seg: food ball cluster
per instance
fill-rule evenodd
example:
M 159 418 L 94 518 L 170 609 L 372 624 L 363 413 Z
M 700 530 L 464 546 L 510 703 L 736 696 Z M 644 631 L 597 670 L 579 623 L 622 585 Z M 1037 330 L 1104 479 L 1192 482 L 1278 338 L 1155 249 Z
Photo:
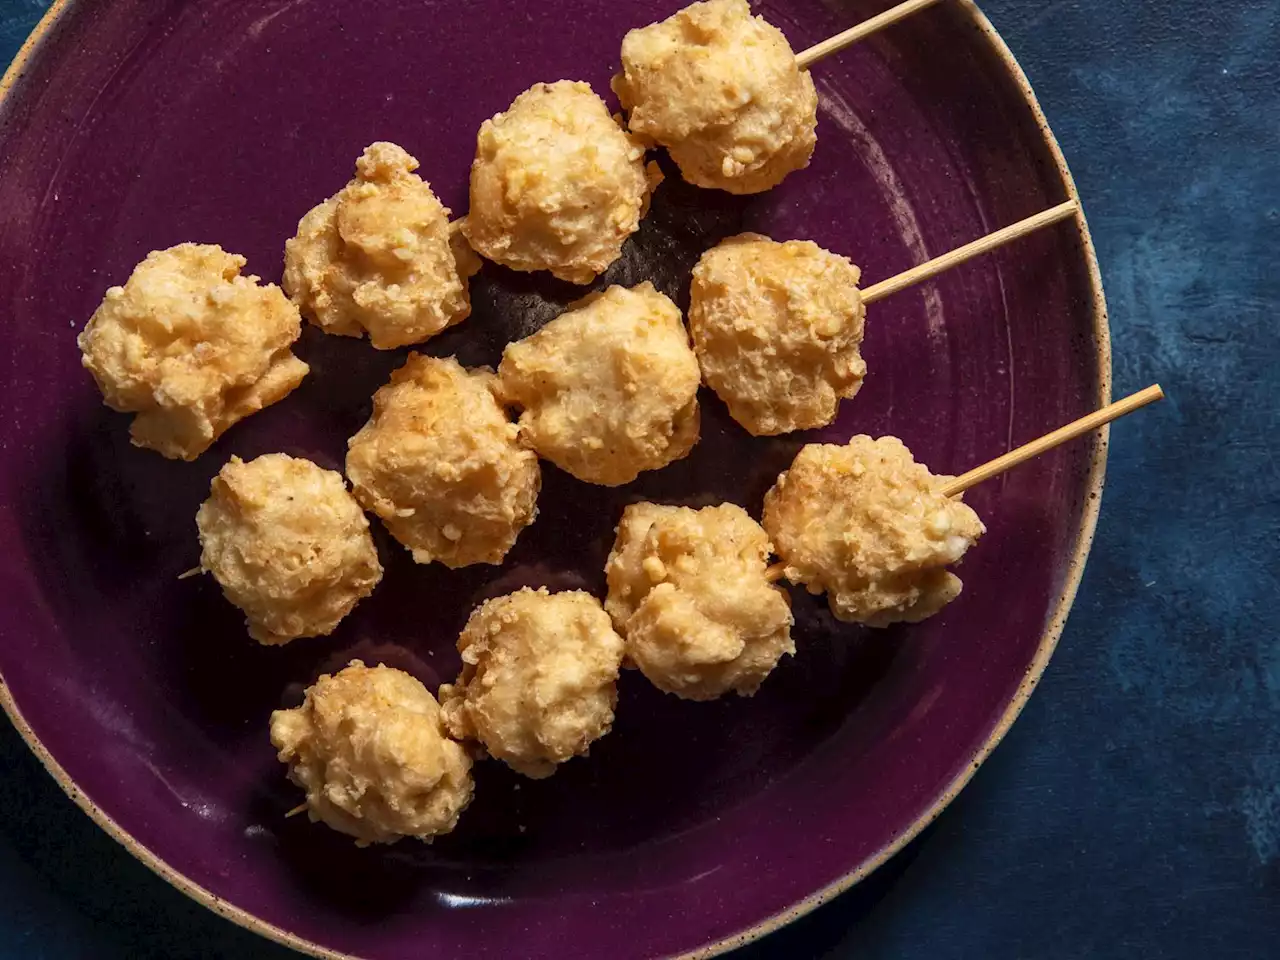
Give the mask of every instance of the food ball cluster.
M 441 686 L 440 697 L 449 731 L 458 739 L 478 740 L 491 755 L 531 778 L 550 776 L 561 762 L 586 753 L 592 743 L 610 731 L 617 697 L 616 683 L 623 655 L 623 643 L 598 600 L 581 590 L 555 593 L 527 588 L 486 602 L 473 612 L 456 643 L 464 665 L 456 683 Z
M 644 154 L 655 142 L 666 147 L 687 182 L 736 194 L 761 193 L 808 164 L 815 145 L 817 92 L 781 32 L 752 14 L 746 0 L 704 0 L 626 36 L 614 87 L 628 116 L 626 126 L 584 82 L 537 83 L 479 128 L 467 216 L 455 223 L 403 147 L 379 140 L 361 152 L 353 181 L 306 213 L 285 248 L 283 290 L 239 273 L 246 261 L 215 246 L 188 243 L 149 254 L 122 287 L 111 287 L 77 342 L 108 406 L 134 414 L 133 443 L 175 458 L 194 459 L 233 423 L 290 393 L 309 371 L 291 352 L 304 316 L 326 333 L 367 339 L 381 351 L 425 342 L 471 314 L 469 283 L 484 257 L 509 268 L 587 285 L 618 260 L 663 177 Z M 829 425 L 867 373 L 861 354 L 865 313 L 857 266 L 813 244 L 746 233 L 705 251 L 693 271 L 688 331 L 678 305 L 647 282 L 590 293 L 532 335 L 506 345 L 497 372 L 413 352 L 374 395 L 370 419 L 347 443 L 346 476 L 280 452 L 224 464 L 196 515 L 201 565 L 245 616 L 250 636 L 266 646 L 331 633 L 383 577 L 366 510 L 421 564 L 501 564 L 537 513 L 541 457 L 583 482 L 617 487 L 687 456 L 700 437 L 699 387 L 705 381 L 748 433 L 766 436 Z M 479 604 L 456 639 L 462 670 L 434 696 L 412 675 L 357 660 L 310 685 L 300 706 L 271 714 L 270 735 L 291 780 L 304 790 L 309 816 L 367 845 L 451 832 L 473 797 L 472 760 L 488 755 L 530 778 L 546 778 L 612 730 L 621 667 L 636 667 L 657 689 L 694 702 L 754 693 L 794 646 L 791 603 L 778 575 L 826 595 L 836 618 L 877 626 L 929 617 L 958 595 L 962 583 L 948 570 L 985 531 L 981 521 L 893 437 L 856 436 L 847 445 L 806 445 L 765 497 L 763 526 L 736 504 L 694 508 L 633 501 L 622 513 L 605 567 L 606 603 L 581 590 L 521 589 Z M 522 565 L 509 573 L 526 583 L 540 572 Z
M 558 279 L 586 285 L 620 256 L 623 243 L 637 228 L 648 207 L 650 193 L 662 178 L 655 165 L 645 166 L 643 145 L 619 126 L 603 102 L 585 82 L 540 83 L 518 96 L 506 112 L 498 114 L 481 126 L 471 173 L 470 210 L 462 228 L 474 249 L 487 258 L 518 271 L 549 271 Z
M 627 115 L 630 130 L 665 146 L 687 182 L 739 194 L 759 193 L 777 185 L 791 172 L 807 167 L 816 143 L 817 94 L 811 76 L 800 68 L 783 33 L 759 17 L 752 17 L 747 0 L 708 0 L 687 6 L 664 21 L 628 32 L 621 47 L 622 72 L 612 84 Z
M 375 142 L 365 149 L 356 164 L 356 177 L 343 189 L 308 212 L 299 223 L 296 236 L 286 243 L 283 285 L 305 316 L 327 333 L 359 337 L 367 333 L 374 348 L 389 349 L 422 342 L 466 318 L 470 312 L 468 281 L 481 263 L 448 220 L 450 211 L 440 203 L 428 184 L 414 173 L 419 162 L 395 143 Z
M 777 242 L 757 234 L 743 234 L 725 240 L 702 255 L 693 272 L 689 320 L 694 346 L 706 384 L 724 401 L 734 419 L 755 436 L 770 435 L 828 425 L 835 417 L 839 402 L 858 393 L 867 369 L 861 354 L 865 311 L 857 286 L 861 273 L 848 259 L 829 252 L 808 241 Z
M 625 508 L 606 568 L 608 587 L 606 609 L 625 638 L 628 657 L 657 688 L 689 700 L 709 700 L 731 692 L 746 696 L 752 695 L 784 655 L 796 652 L 790 633 L 793 620 L 787 594 L 766 577 L 771 546 L 764 530 L 741 507 L 731 504 L 696 509 L 641 502 Z
M 480 563 L 500 564 L 522 529 L 534 520 L 541 478 L 537 457 L 517 442 L 518 429 L 495 398 L 492 372 L 465 369 L 453 359 L 438 359 L 414 353 L 392 375 L 391 382 L 374 393 L 372 417 L 350 441 L 345 465 L 358 502 L 380 518 L 390 533 L 411 552 L 417 563 L 437 561 L 454 568 Z
M 948 570 L 986 530 L 975 512 L 957 499 L 944 496 L 941 490 L 951 478 L 932 475 L 897 438 L 857 435 L 845 445 L 813 444 L 805 446 L 766 496 L 763 523 L 786 567 L 784 576 L 816 593 L 826 592 L 830 608 L 838 619 L 882 627 L 899 621 L 914 622 L 930 617 L 960 594 L 962 581 Z
M 632 481 L 643 471 L 659 469 L 687 455 L 699 436 L 698 388 L 701 375 L 678 307 L 646 281 L 631 289 L 615 286 L 585 298 L 531 336 L 506 346 L 498 372 L 502 396 L 521 411 L 519 425 L 522 439 L 540 455 L 584 482 L 614 486 Z
M 93 376 L 109 408 L 135 414 L 131 430 L 133 443 L 174 459 L 193 460 L 234 423 L 288 395 L 302 380 L 310 368 L 290 352 L 302 326 L 298 310 L 277 287 L 240 274 L 246 260 L 215 245 L 187 243 L 150 253 L 134 270 L 123 287 L 112 286 L 78 338 L 83 364 Z
M 270 735 L 281 762 L 288 764 L 290 779 L 305 791 L 308 816 L 356 839 L 356 844 L 391 843 L 408 836 L 427 841 L 454 828 L 473 795 L 471 761 L 464 749 L 446 735 L 438 703 L 420 682 L 402 671 L 383 666 L 368 667 L 356 659 L 335 675 L 324 675 L 306 691 L 304 703 L 296 709 L 275 711 L 271 716 Z
M 213 480 L 210 495 L 197 512 L 202 569 L 213 574 L 229 601 L 245 612 L 250 636 L 264 645 L 282 644 L 297 638 L 330 634 L 359 601 L 369 595 L 383 575 L 365 514 L 347 489 L 340 474 L 283 454 L 267 454 L 246 463 L 233 456 Z

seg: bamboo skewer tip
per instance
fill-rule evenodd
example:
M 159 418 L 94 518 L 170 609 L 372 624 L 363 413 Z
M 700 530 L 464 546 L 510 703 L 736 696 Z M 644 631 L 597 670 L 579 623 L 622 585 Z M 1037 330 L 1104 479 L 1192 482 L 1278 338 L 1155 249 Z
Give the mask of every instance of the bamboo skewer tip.
M 967 261 L 1046 227 L 1075 216 L 1081 210 L 1078 201 L 1072 198 L 986 235 L 863 289 L 860 294 L 863 304 L 871 304 L 892 294 L 925 281 Z
M 917 12 L 935 4 L 941 0 L 906 0 L 877 15 L 802 51 L 795 56 L 799 69 L 806 69 L 826 57 L 838 52 L 883 29 L 896 23 Z
M 1164 398 L 1165 394 L 1161 386 L 1157 383 L 1093 412 L 969 471 L 948 483 L 941 492 L 948 497 L 954 496 L 983 481 L 998 475 L 1013 467 L 1038 456 L 1064 443 L 1104 426 L 1125 415 Z

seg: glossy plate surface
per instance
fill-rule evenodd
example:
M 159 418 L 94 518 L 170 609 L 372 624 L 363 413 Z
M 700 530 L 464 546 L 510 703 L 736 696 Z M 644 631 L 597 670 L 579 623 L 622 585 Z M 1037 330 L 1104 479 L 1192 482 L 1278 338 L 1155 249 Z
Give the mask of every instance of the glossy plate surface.
M 376 389 L 404 356 L 307 330 L 298 349 L 314 372 L 291 398 L 238 426 L 195 464 L 172 463 L 128 445 L 126 417 L 106 411 L 80 362 L 74 338 L 110 284 L 121 283 L 146 251 L 193 239 L 246 254 L 251 272 L 278 281 L 284 242 L 306 209 L 341 187 L 366 143 L 389 138 L 409 148 L 446 204 L 463 213 L 476 127 L 535 81 L 583 79 L 605 94 L 624 30 L 668 15 L 678 4 L 645 0 L 579 2 L 244 0 L 69 2 L 48 18 L 0 105 L 0 396 L 1 694 L 23 731 L 73 797 L 146 862 L 215 910 L 301 948 L 376 959 L 415 956 L 646 957 L 726 948 L 809 907 L 874 867 L 938 811 L 999 737 L 1044 667 L 1078 580 L 1101 486 L 1100 446 L 1081 441 L 970 493 L 990 532 L 960 567 L 966 593 L 942 615 L 917 627 L 870 633 L 833 622 L 819 600 L 796 593 L 798 655 L 783 664 L 755 698 L 696 705 L 659 694 L 634 673 L 623 677 L 615 732 L 548 781 L 523 781 L 492 762 L 478 768 L 477 799 L 451 837 L 367 851 L 287 810 L 298 802 L 266 738 L 270 710 L 296 703 L 305 684 L 357 656 L 406 668 L 433 689 L 456 672 L 455 635 L 476 602 L 527 583 L 603 591 L 602 567 L 622 505 L 643 498 L 699 505 L 729 499 L 752 510 L 807 436 L 753 441 L 705 395 L 703 439 L 687 460 L 617 491 L 585 486 L 547 466 L 540 515 L 502 568 L 419 568 L 378 530 L 386 580 L 333 637 L 268 650 L 255 646 L 211 580 L 176 578 L 198 560 L 193 514 L 225 458 L 282 450 L 336 468 Z M 669 177 L 636 239 L 600 284 L 649 280 L 687 306 L 688 269 L 703 249 L 740 230 L 810 239 L 854 258 L 869 283 L 1063 199 L 1072 188 L 1020 73 L 974 8 L 960 1 L 944 3 L 814 68 L 822 106 L 815 163 L 771 193 L 749 199 L 699 191 Z M 937 472 L 958 472 L 1098 406 L 1109 389 L 1105 318 L 1083 224 L 1066 223 L 870 308 L 864 352 L 871 374 L 824 439 L 893 432 Z M 487 267 L 474 284 L 475 316 L 428 347 L 471 364 L 495 363 L 505 342 L 533 330 L 582 291 Z M 800 48 L 884 8 L 879 2 L 770 1 L 760 8 Z

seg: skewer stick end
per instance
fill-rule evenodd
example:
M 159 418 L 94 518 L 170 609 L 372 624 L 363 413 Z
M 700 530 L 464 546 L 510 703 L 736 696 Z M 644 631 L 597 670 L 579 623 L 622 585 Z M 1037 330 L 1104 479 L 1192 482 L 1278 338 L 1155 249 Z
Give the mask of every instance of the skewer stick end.
M 1013 450 L 954 479 L 942 488 L 943 495 L 951 497 L 1010 468 L 1033 458 L 1068 441 L 1097 429 L 1125 415 L 1163 398 L 1165 393 L 1159 384 L 1154 384 Z

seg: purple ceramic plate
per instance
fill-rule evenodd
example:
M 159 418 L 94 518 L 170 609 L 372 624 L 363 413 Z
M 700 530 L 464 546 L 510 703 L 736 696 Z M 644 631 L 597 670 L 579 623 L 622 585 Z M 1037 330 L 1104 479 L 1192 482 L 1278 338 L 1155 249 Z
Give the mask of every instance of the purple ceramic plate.
M 455 634 L 477 601 L 526 583 L 603 590 L 602 566 L 622 504 L 641 497 L 700 505 L 728 498 L 758 514 L 762 495 L 808 435 L 753 441 L 705 396 L 704 438 L 687 460 L 616 491 L 582 485 L 547 467 L 540 515 L 502 568 L 420 568 L 383 536 L 384 583 L 331 638 L 260 649 L 209 579 L 177 580 L 198 558 L 193 515 L 225 458 L 281 450 L 337 467 L 375 389 L 404 357 L 308 329 L 298 349 L 314 372 L 292 397 L 238 426 L 195 464 L 169 462 L 127 444 L 127 419 L 103 408 L 74 342 L 101 295 L 151 249 L 195 239 L 245 254 L 253 272 L 278 281 L 284 242 L 305 210 L 343 185 L 367 142 L 390 138 L 408 147 L 445 203 L 463 212 L 476 127 L 535 81 L 583 78 L 605 93 L 624 31 L 670 14 L 677 0 L 551 2 L 368 0 L 74 0 L 57 4 L 7 78 L 0 113 L 0 315 L 6 352 L 0 362 L 0 573 L 6 614 L 0 625 L 0 698 L 25 737 L 80 805 L 143 861 L 204 904 L 266 935 L 323 956 L 638 957 L 716 953 L 776 927 L 857 881 L 915 835 L 961 787 L 1012 721 L 1049 658 L 1077 584 L 1097 510 L 1103 445 L 1078 442 L 972 492 L 990 532 L 962 565 L 966 593 L 942 615 L 916 627 L 871 633 L 833 622 L 819 600 L 796 594 L 798 656 L 783 663 L 756 697 L 699 705 L 659 694 L 634 673 L 624 676 L 615 731 L 548 781 L 523 781 L 493 762 L 478 768 L 477 798 L 454 834 L 434 844 L 360 850 L 329 830 L 283 814 L 298 801 L 267 741 L 268 714 L 353 657 L 404 667 L 432 688 L 455 674 Z M 670 176 L 639 233 L 600 284 L 648 279 L 686 305 L 689 268 L 705 247 L 743 229 L 810 239 L 854 258 L 870 282 L 1075 194 L 1067 172 L 1017 64 L 970 2 L 949 0 L 814 68 L 821 99 L 818 152 L 810 168 L 754 199 L 698 191 Z M 1106 315 L 1083 221 L 1060 225 L 870 308 L 866 386 L 823 437 L 895 433 L 937 471 L 958 472 L 1092 409 L 1108 398 Z M 488 267 L 474 283 L 475 316 L 429 346 L 469 364 L 495 363 L 504 344 L 541 324 L 581 291 Z M 761 9 L 800 49 L 889 5 L 882 1 L 768 0 Z

